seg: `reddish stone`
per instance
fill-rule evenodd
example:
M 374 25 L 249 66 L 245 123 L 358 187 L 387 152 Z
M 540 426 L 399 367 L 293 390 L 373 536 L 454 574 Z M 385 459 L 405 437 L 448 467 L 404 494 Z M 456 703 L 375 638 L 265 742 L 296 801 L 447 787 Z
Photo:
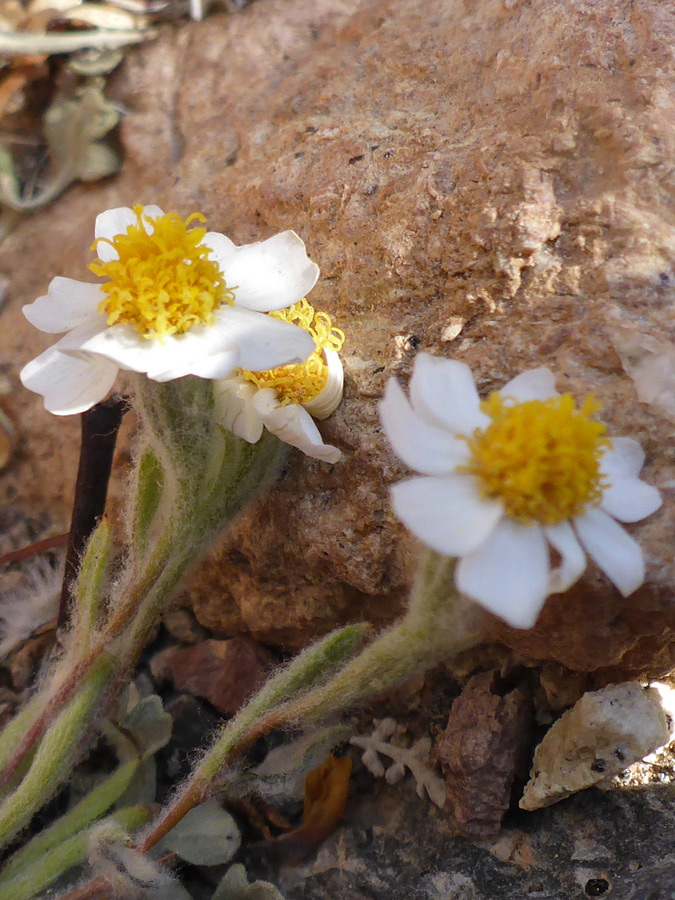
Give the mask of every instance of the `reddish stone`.
M 532 697 L 525 687 L 501 688 L 497 672 L 487 672 L 473 677 L 453 704 L 445 731 L 435 746 L 435 755 L 442 764 L 446 777 L 446 803 L 444 809 L 450 816 L 458 832 L 468 837 L 484 837 L 499 833 L 502 818 L 510 803 L 512 786 L 517 775 L 526 773 L 532 735 Z
M 211 640 L 177 651 L 166 663 L 177 689 L 207 700 L 223 714 L 230 715 L 238 711 L 251 694 L 261 686 L 276 662 L 275 656 L 250 638 L 234 638 L 226 641 Z

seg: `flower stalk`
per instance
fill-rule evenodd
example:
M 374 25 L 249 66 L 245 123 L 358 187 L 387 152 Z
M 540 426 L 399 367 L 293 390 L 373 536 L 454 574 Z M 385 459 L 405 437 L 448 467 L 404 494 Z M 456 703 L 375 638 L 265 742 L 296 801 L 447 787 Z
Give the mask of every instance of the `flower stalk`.
M 136 485 L 130 519 L 138 522 L 140 509 L 148 534 L 142 543 L 127 542 L 127 566 L 110 598 L 111 616 L 96 627 L 93 621 L 101 607 L 99 592 L 104 586 L 103 570 L 108 552 L 105 523 L 94 533 L 82 565 L 79 604 L 62 662 L 22 716 L 27 727 L 23 731 L 11 724 L 7 736 L 0 737 L 0 785 L 5 790 L 18 770 L 68 708 L 86 693 L 91 674 L 104 656 L 110 661 L 106 683 L 98 687 L 99 702 L 84 707 L 78 717 L 78 728 L 65 736 L 59 753 L 73 765 L 79 735 L 90 730 L 131 675 L 147 639 L 189 568 L 196 563 L 206 546 L 278 472 L 287 447 L 269 433 L 253 446 L 222 430 L 212 419 L 213 393 L 211 382 L 191 377 L 163 386 L 140 378 L 136 396 L 147 443 L 163 464 L 164 484 L 158 483 L 157 466 L 147 466 L 148 452 L 140 454 L 140 464 L 132 478 Z M 25 807 L 28 818 L 50 794 L 56 781 L 45 779 L 46 788 Z M 3 834 L 0 807 L 0 839 Z
M 335 633 L 309 649 L 281 673 L 271 680 L 229 724 L 193 772 L 185 787 L 163 813 L 139 845 L 139 850 L 148 851 L 195 806 L 206 798 L 224 779 L 227 767 L 257 740 L 273 730 L 301 722 L 306 724 L 327 718 L 337 712 L 381 694 L 419 673 L 478 643 L 481 636 L 473 605 L 459 596 L 453 584 L 454 561 L 429 551 L 420 566 L 406 615 L 328 678 L 322 677 L 326 671 L 334 670 L 341 657 L 351 656 L 365 632 L 353 626 Z M 325 657 L 334 658 L 330 667 L 322 663 Z

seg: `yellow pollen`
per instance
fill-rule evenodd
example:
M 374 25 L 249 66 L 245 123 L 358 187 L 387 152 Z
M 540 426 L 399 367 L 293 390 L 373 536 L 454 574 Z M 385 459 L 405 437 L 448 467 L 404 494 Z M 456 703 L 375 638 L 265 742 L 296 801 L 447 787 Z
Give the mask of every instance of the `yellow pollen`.
M 185 220 L 173 212 L 154 219 L 143 215 L 143 206 L 134 206 L 137 222 L 129 226 L 124 234 L 118 234 L 111 240 L 102 237 L 93 243 L 92 250 L 100 243 L 107 243 L 117 252 L 117 258 L 106 262 L 98 260 L 88 266 L 95 275 L 108 279 L 101 287 L 107 298 L 100 303 L 99 311 L 106 314 L 108 327 L 121 322 L 131 324 L 145 339 L 162 338 L 168 335 L 184 333 L 196 325 L 213 325 L 216 311 L 222 304 L 233 305 L 234 291 L 227 287 L 218 264 L 209 258 L 211 250 L 202 242 L 207 230 L 202 227 L 189 227 L 194 221 L 205 222 L 204 217 L 196 212 Z M 145 222 L 153 229 L 149 234 Z
M 481 405 L 481 409 L 493 420 L 484 430 L 476 429 L 471 437 L 464 437 L 472 454 L 469 462 L 458 469 L 477 477 L 483 498 L 501 500 L 508 516 L 521 522 L 554 525 L 584 512 L 587 508 L 598 504 L 606 483 L 600 471 L 599 463 L 603 450 L 610 445 L 605 425 L 590 418 L 600 407 L 592 397 L 588 397 L 577 411 L 572 395 L 566 394 L 543 401 L 537 400 L 513 404 L 505 403 L 499 393 L 493 392 Z
M 291 403 L 302 404 L 314 399 L 325 387 L 328 375 L 328 370 L 323 353 L 326 348 L 338 352 L 342 347 L 345 337 L 340 329 L 333 327 L 330 317 L 326 313 L 316 312 L 305 298 L 290 307 L 269 313 L 271 316 L 301 327 L 311 335 L 315 344 L 315 351 L 301 364 L 291 364 L 260 372 L 242 371 L 243 376 L 259 388 L 273 388 L 282 406 Z

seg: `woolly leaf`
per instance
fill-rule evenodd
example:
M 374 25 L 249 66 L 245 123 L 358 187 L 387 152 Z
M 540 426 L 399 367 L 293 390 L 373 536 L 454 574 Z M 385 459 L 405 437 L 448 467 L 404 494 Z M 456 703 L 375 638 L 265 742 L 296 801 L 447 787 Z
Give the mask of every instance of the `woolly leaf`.
M 156 800 L 156 764 L 153 757 L 148 757 L 141 762 L 123 795 L 120 799 L 118 806 L 133 806 L 141 804 L 150 805 Z
M 249 883 L 244 866 L 240 864 L 235 864 L 228 870 L 215 891 L 212 900 L 285 900 L 278 889 L 268 882 L 260 881 Z
M 120 724 L 122 729 L 130 734 L 142 758 L 148 758 L 161 748 L 167 744 L 171 736 L 173 720 L 170 714 L 164 711 L 160 697 L 156 695 L 151 695 L 137 703 L 124 717 Z
M 239 848 L 241 839 L 238 828 L 232 816 L 220 807 L 216 799 L 211 799 L 192 809 L 166 836 L 158 846 L 163 852 L 174 852 L 187 862 L 198 865 L 216 865 L 228 862 Z
M 142 555 L 147 547 L 150 529 L 161 500 L 164 483 L 164 472 L 158 457 L 151 448 L 147 446 L 141 457 L 138 469 L 138 483 L 135 514 L 134 539 L 138 552 Z
M 348 738 L 351 729 L 343 725 L 320 726 L 298 737 L 271 750 L 262 762 L 245 776 L 251 780 L 253 789 L 267 798 L 276 797 L 292 797 L 298 800 L 303 796 L 305 777 L 309 771 L 317 766 L 337 744 Z
M 110 547 L 110 528 L 106 517 L 104 516 L 90 538 L 80 569 L 77 583 L 76 596 L 78 615 L 76 628 L 82 628 L 85 635 L 90 634 L 97 622 L 101 599 L 101 587 L 107 571 Z

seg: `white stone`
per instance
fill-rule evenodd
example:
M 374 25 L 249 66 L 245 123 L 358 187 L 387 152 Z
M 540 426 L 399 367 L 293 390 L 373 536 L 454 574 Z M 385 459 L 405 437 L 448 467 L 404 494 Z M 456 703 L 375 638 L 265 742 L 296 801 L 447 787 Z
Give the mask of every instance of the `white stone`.
M 663 695 L 655 688 L 644 688 L 635 681 L 610 686 L 594 692 L 588 692 L 552 726 L 535 752 L 530 778 L 519 805 L 523 809 L 532 810 L 547 806 L 624 770 L 670 740 L 673 721 L 664 707 Z

